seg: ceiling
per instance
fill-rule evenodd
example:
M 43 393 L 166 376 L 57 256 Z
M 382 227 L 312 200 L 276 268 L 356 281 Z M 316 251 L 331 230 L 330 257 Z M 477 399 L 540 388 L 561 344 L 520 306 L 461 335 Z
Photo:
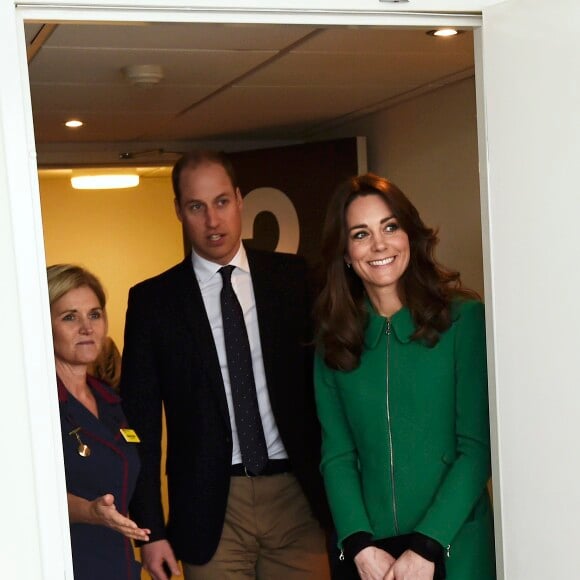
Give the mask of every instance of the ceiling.
M 473 75 L 473 39 L 470 30 L 452 38 L 435 38 L 418 29 L 363 27 L 317 27 L 297 25 L 199 24 L 55 24 L 27 23 L 26 30 L 33 115 L 39 166 L 80 165 L 97 160 L 111 165 L 139 158 L 140 162 L 161 162 L 163 157 L 187 149 L 187 143 L 214 142 L 297 142 L 321 138 L 325 132 L 358 117 L 389 107 L 400 101 Z M 123 67 L 138 64 L 161 65 L 165 76 L 157 85 L 147 88 L 134 86 L 124 77 Z M 64 122 L 72 117 L 81 119 L 86 124 L 77 130 L 65 128 Z

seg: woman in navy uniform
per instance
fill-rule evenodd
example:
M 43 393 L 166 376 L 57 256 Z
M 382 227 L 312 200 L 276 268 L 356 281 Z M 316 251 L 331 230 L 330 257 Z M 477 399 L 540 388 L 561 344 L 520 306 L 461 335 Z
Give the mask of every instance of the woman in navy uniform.
M 120 399 L 111 388 L 87 374 L 87 368 L 99 355 L 107 333 L 104 290 L 96 277 L 80 267 L 66 264 L 52 266 L 47 269 L 49 293 L 67 492 L 74 574 L 76 580 L 139 580 L 141 566 L 134 559 L 131 539 L 147 541 L 149 530 L 139 528 L 127 515 L 129 502 L 139 470 L 139 463 L 136 434 L 129 429 L 121 408 Z

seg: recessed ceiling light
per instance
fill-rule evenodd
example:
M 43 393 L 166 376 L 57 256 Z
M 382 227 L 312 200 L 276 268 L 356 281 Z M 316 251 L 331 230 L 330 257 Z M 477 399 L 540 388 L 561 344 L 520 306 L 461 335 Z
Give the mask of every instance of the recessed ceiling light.
M 456 30 L 458 29 L 448 28 L 443 28 L 441 29 L 431 30 L 426 33 L 429 35 L 439 37 L 449 37 L 458 35 L 461 31 Z
M 83 126 L 83 122 L 79 120 L 75 119 L 68 120 L 70 121 L 65 122 L 65 125 L 70 128 L 78 128 L 82 126 Z

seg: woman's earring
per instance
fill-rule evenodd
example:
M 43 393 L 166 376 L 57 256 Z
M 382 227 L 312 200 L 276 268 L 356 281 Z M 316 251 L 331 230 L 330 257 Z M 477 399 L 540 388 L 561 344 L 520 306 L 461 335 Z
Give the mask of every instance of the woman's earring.
M 348 263 L 346 263 L 347 268 L 351 269 L 349 268 L 351 268 L 351 263 L 346 262 Z

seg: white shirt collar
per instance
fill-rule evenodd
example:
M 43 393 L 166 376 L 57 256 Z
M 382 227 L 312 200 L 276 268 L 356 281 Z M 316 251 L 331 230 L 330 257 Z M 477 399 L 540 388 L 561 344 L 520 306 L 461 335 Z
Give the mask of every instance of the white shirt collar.
M 192 262 L 194 271 L 199 284 L 202 285 L 209 281 L 220 269 L 223 265 L 206 259 L 198 255 L 192 248 Z M 246 252 L 243 244 L 240 244 L 240 248 L 229 264 L 238 268 L 247 273 L 251 272 L 250 271 Z

